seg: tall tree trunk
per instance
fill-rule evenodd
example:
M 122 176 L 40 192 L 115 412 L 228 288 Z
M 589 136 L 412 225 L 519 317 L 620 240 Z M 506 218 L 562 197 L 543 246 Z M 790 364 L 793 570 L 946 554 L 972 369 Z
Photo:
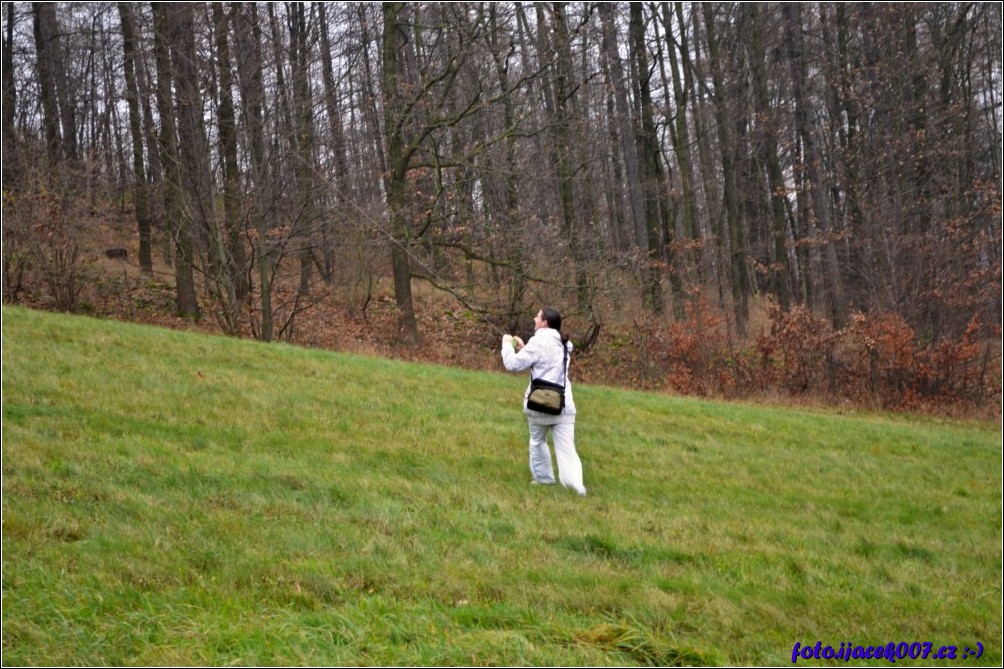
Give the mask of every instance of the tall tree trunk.
M 377 76 L 373 73 L 372 63 L 380 62 L 380 58 L 371 53 L 371 44 L 380 42 L 381 36 L 371 39 L 369 27 L 371 19 L 367 14 L 369 7 L 361 3 L 355 6 L 358 14 L 363 54 L 362 63 L 364 71 L 364 86 L 363 98 L 364 114 L 371 131 L 371 146 L 377 157 L 375 164 L 369 166 L 372 171 L 374 181 L 386 180 L 390 169 L 383 139 L 380 133 L 381 121 L 377 103 L 381 96 L 377 91 Z M 380 48 L 385 49 L 386 45 L 382 44 Z
M 527 278 L 522 254 L 519 249 L 512 248 L 511 237 L 508 233 L 517 228 L 519 197 L 517 177 L 518 171 L 516 139 L 514 134 L 515 112 L 512 96 L 507 95 L 503 100 L 503 123 L 507 134 L 504 141 L 503 202 L 502 213 L 497 226 L 505 241 L 502 251 L 503 259 L 509 263 L 511 278 L 507 285 L 507 312 L 504 316 L 507 331 L 518 331 L 527 287 Z M 492 57 L 499 82 L 499 90 L 506 91 L 510 89 L 508 59 L 503 54 L 504 47 L 503 34 L 497 20 L 498 5 L 493 3 L 488 7 L 490 27 L 489 37 Z
M 315 132 L 313 113 L 312 95 L 308 76 L 309 64 L 305 7 L 303 3 L 289 3 L 290 46 L 296 141 L 294 149 L 295 174 L 298 192 L 296 227 L 295 236 L 299 245 L 300 275 L 298 294 L 302 297 L 309 293 L 311 273 L 314 262 L 312 231 L 317 219 L 316 194 L 314 162 Z
M 258 272 L 260 303 L 260 322 L 257 335 L 262 341 L 271 342 L 274 336 L 274 320 L 272 299 L 274 268 L 269 240 L 271 209 L 274 205 L 273 187 L 266 158 L 263 105 L 265 101 L 261 45 L 262 39 L 257 5 L 253 3 L 240 3 L 234 7 L 235 41 L 238 52 L 244 55 L 238 59 L 238 79 L 242 101 L 242 117 L 247 128 L 247 137 L 251 165 L 250 178 L 253 190 L 251 217 L 254 229 L 253 245 Z
M 536 97 L 533 101 L 534 105 L 542 105 L 545 114 L 550 115 L 553 111 L 547 106 L 551 104 L 551 99 L 546 90 L 549 80 L 544 74 L 551 63 L 543 62 L 543 57 L 539 53 L 536 62 L 531 53 L 531 45 L 540 41 L 534 35 L 528 18 L 523 3 L 516 3 L 514 7 L 516 14 L 519 40 L 518 40 L 522 65 L 525 71 L 532 71 L 539 68 L 542 76 L 534 78 L 530 85 Z M 534 197 L 532 201 L 534 208 L 533 216 L 539 221 L 547 221 L 552 214 L 545 197 Z M 548 148 L 543 138 L 545 133 L 534 134 L 533 143 L 533 152 L 534 158 L 540 155 L 546 155 Z
M 603 25 L 603 47 L 609 65 L 615 104 L 616 120 L 615 126 L 619 137 L 627 182 L 626 187 L 629 197 L 630 208 L 627 212 L 636 247 L 640 249 L 646 248 L 648 244 L 645 223 L 645 205 L 640 164 L 628 99 L 627 82 L 619 51 L 615 19 L 616 3 L 605 3 L 599 3 L 598 8 Z
M 152 275 L 151 223 L 144 155 L 144 136 L 139 101 L 140 96 L 135 71 L 135 35 L 132 3 L 120 2 L 118 6 L 123 37 L 124 65 L 126 89 L 132 145 L 134 184 L 133 190 L 139 240 L 139 266 L 144 273 Z
M 183 183 L 190 197 L 185 201 L 191 206 L 191 215 L 207 248 L 208 260 L 206 286 L 219 305 L 221 322 L 228 333 L 238 332 L 239 316 L 228 251 L 216 210 L 215 191 L 209 161 L 210 157 L 204 122 L 202 99 L 196 63 L 194 4 L 177 3 L 172 11 L 177 39 L 174 63 L 176 112 L 178 119 L 179 150 Z
M 934 241 L 931 236 L 932 230 L 932 202 L 929 133 L 927 118 L 928 90 L 925 66 L 919 54 L 915 12 L 911 9 L 906 11 L 903 22 L 907 62 L 912 73 L 912 80 L 908 95 L 910 136 L 913 154 L 909 168 L 914 182 L 908 186 L 913 193 L 912 200 L 913 206 L 908 219 L 913 223 L 907 237 L 915 240 L 912 254 L 915 265 L 916 287 L 913 293 L 918 296 L 918 319 L 927 335 L 937 340 L 940 330 L 940 303 L 927 297 L 937 284 L 938 262 L 932 255 Z
M 71 93 L 67 76 L 62 33 L 57 16 L 57 3 L 33 2 L 32 6 L 34 15 L 35 38 L 44 125 L 49 146 L 49 158 L 74 162 L 78 160 L 75 100 Z
M 391 251 L 396 303 L 399 311 L 398 335 L 403 344 L 417 347 L 420 343 L 412 291 L 412 272 L 410 256 L 412 243 L 408 208 L 406 198 L 406 179 L 412 154 L 405 145 L 404 128 L 406 111 L 403 107 L 401 88 L 404 84 L 402 73 L 401 52 L 406 46 L 407 29 L 402 20 L 405 3 L 383 3 L 383 63 L 384 123 L 387 140 L 387 159 L 389 167 L 387 182 L 387 201 L 391 230 Z
M 555 39 L 552 45 L 548 39 L 543 45 L 549 60 L 556 62 L 556 71 L 551 91 L 552 97 L 551 105 L 553 126 L 552 157 L 557 171 L 559 195 L 565 234 L 575 267 L 578 305 L 579 309 L 587 313 L 591 312 L 590 282 L 586 272 L 582 249 L 582 223 L 577 215 L 575 204 L 574 150 L 572 139 L 572 102 L 573 90 L 569 36 L 563 4 L 556 2 L 551 5 L 551 27 Z M 538 17 L 542 29 L 546 24 L 538 3 Z
M 147 204 L 151 227 L 151 245 L 155 244 L 154 234 L 161 229 L 163 261 L 173 267 L 173 243 L 166 231 L 162 209 L 163 201 L 162 191 L 164 187 L 157 129 L 151 101 L 156 99 L 148 69 L 148 60 L 143 49 L 137 49 L 134 53 L 134 67 L 139 98 L 146 156 L 146 174 L 148 186 Z
M 752 28 L 750 32 L 750 45 L 755 107 L 762 130 L 762 159 L 765 164 L 767 173 L 767 195 L 770 205 L 771 231 L 773 254 L 770 265 L 770 286 L 782 309 L 787 311 L 791 306 L 790 267 L 786 245 L 786 215 L 785 206 L 788 195 L 778 153 L 779 122 L 774 112 L 770 107 L 766 69 L 765 25 L 764 6 L 751 2 L 747 7 L 752 14 Z
M 639 3 L 636 12 L 638 22 L 632 21 L 634 39 L 633 44 L 636 50 L 638 82 L 637 88 L 642 132 L 640 136 L 639 151 L 642 157 L 643 170 L 654 190 L 659 231 L 660 252 L 664 260 L 671 290 L 674 315 L 677 319 L 683 319 L 685 297 L 681 276 L 683 272 L 677 252 L 677 225 L 669 195 L 672 191 L 670 162 L 661 149 L 656 129 L 654 107 L 651 89 L 653 72 L 649 65 L 647 40 L 638 40 L 637 36 L 646 32 L 643 16 L 643 6 Z M 663 80 L 666 74 L 663 67 Z
M 722 185 L 725 212 L 730 245 L 729 263 L 733 303 L 737 332 L 741 338 L 745 337 L 749 315 L 748 297 L 749 293 L 749 283 L 740 232 L 741 220 L 738 202 L 737 167 L 734 155 L 735 149 L 727 106 L 728 97 L 725 88 L 722 57 L 715 20 L 715 8 L 709 4 L 702 5 L 708 49 L 708 61 L 711 68 L 715 94 L 714 99 L 714 113 L 719 134 L 723 179 Z
M 645 306 L 657 314 L 662 313 L 664 307 L 662 294 L 660 266 L 663 258 L 663 244 L 659 203 L 659 169 L 654 124 L 651 108 L 650 78 L 641 3 L 631 3 L 629 29 L 631 50 L 635 71 L 635 90 L 637 95 L 636 108 L 639 114 L 635 126 L 635 135 L 640 165 L 640 175 L 644 200 L 647 261 L 643 284 Z
M 859 66 L 853 59 L 850 51 L 851 27 L 849 23 L 847 4 L 837 3 L 835 10 L 837 38 L 838 96 L 838 110 L 846 117 L 845 132 L 840 136 L 846 187 L 846 205 L 848 212 L 850 235 L 848 265 L 852 296 L 848 296 L 851 306 L 863 309 L 867 307 L 870 300 L 868 296 L 869 285 L 874 285 L 877 279 L 872 257 L 873 253 L 867 232 L 860 196 L 863 190 L 861 181 L 858 101 L 856 93 L 852 88 L 852 76 Z
M 333 215 L 326 216 L 323 225 L 323 252 L 325 272 L 325 279 L 329 284 L 333 282 L 334 268 L 335 232 L 346 216 L 345 209 L 349 206 L 350 194 L 349 171 L 346 155 L 346 138 L 339 105 L 338 90 L 334 77 L 329 30 L 325 7 L 326 3 L 317 3 L 321 44 L 322 73 L 325 91 L 324 99 L 327 113 L 331 138 L 331 153 L 334 169 L 335 211 Z
M 57 30 L 56 23 L 56 4 L 47 2 L 32 2 L 33 22 L 42 115 L 49 164 L 50 170 L 61 162 L 63 155 L 60 128 L 60 118 L 55 81 L 54 69 L 62 66 L 54 61 L 53 52 L 56 47 L 54 40 Z
M 221 2 L 213 2 L 212 8 L 219 79 L 218 133 L 220 146 L 224 217 L 222 225 L 229 262 L 227 267 L 234 289 L 235 301 L 240 303 L 246 300 L 250 289 L 240 210 L 240 179 L 233 88 L 233 71 L 231 62 L 229 37 L 230 25 L 226 10 Z
M 171 92 L 173 84 L 173 69 L 171 61 L 170 45 L 178 39 L 173 30 L 173 22 L 167 14 L 172 6 L 166 3 L 151 3 L 154 19 L 154 42 L 158 76 L 157 101 L 161 125 L 159 148 L 165 178 L 164 199 L 164 209 L 170 232 L 175 242 L 175 267 L 177 302 L 177 314 L 182 317 L 198 319 L 201 315 L 194 283 L 194 247 L 190 218 L 183 210 L 184 191 L 182 190 L 174 105 Z
M 609 139 L 609 148 L 605 165 L 607 187 L 603 188 L 607 210 L 607 228 L 605 233 L 611 247 L 622 255 L 630 250 L 634 236 L 633 225 L 629 226 L 627 222 L 632 215 L 628 189 L 624 187 L 625 181 L 623 176 L 620 135 L 618 130 L 615 97 L 612 84 L 613 78 L 609 56 L 605 47 L 600 53 L 601 67 L 607 84 L 605 97 L 606 105 L 605 113 L 606 127 Z
M 714 269 L 713 276 L 719 308 L 727 314 L 730 310 L 727 305 L 726 286 L 730 283 L 728 277 L 729 266 L 725 232 L 723 222 L 724 215 L 719 188 L 720 181 L 717 177 L 717 171 L 713 156 L 710 123 L 708 119 L 709 108 L 714 107 L 705 102 L 704 87 L 696 85 L 694 71 L 704 72 L 702 29 L 701 20 L 694 14 L 692 20 L 693 36 L 692 51 L 681 51 L 682 67 L 687 88 L 691 93 L 695 141 L 697 148 L 697 163 L 701 178 L 706 224 L 711 238 L 709 251 L 711 265 Z M 676 3 L 675 8 L 678 22 L 682 24 L 684 20 L 682 3 Z M 732 319 L 726 319 L 729 341 L 732 342 Z
M 703 236 L 698 219 L 691 154 L 691 140 L 687 115 L 689 92 L 687 87 L 690 82 L 682 76 L 677 51 L 685 52 L 689 50 L 686 27 L 682 20 L 678 22 L 681 37 L 679 43 L 673 38 L 672 15 L 669 2 L 662 3 L 663 22 L 666 34 L 666 46 L 671 70 L 674 107 L 673 122 L 671 126 L 671 136 L 680 176 L 681 197 L 683 205 L 683 228 L 698 248 Z M 698 251 L 693 254 L 693 263 L 698 284 L 703 283 L 702 276 L 701 253 Z
M 804 148 L 805 164 L 813 210 L 823 236 L 823 261 L 826 284 L 826 293 L 829 315 L 835 327 L 843 327 L 848 321 L 847 307 L 836 249 L 829 203 L 826 198 L 828 190 L 821 176 L 822 156 L 819 151 L 809 117 L 805 96 L 805 65 L 802 44 L 801 7 L 796 4 L 786 4 L 782 8 L 785 18 L 785 41 L 792 74 L 796 129 Z
M 127 162 L 125 142 L 129 141 L 117 130 L 123 126 L 118 105 L 107 105 L 102 113 L 102 127 L 103 144 L 108 146 L 109 157 L 106 162 L 107 176 L 117 175 L 114 186 L 114 196 L 124 204 L 125 197 L 133 182 L 129 177 Z M 120 80 L 117 75 L 120 61 L 112 44 L 112 31 L 100 23 L 97 30 L 100 37 L 100 52 L 105 55 L 102 59 L 102 78 L 104 82 L 103 96 L 108 100 L 120 98 L 128 93 L 118 91 Z
M 2 150 L 5 157 L 2 168 L 5 188 L 16 189 L 16 182 L 20 180 L 16 175 L 20 175 L 21 160 L 16 131 L 17 86 L 14 76 L 14 64 L 13 57 L 14 43 L 15 7 L 13 2 L 5 4 L 7 12 L 7 31 L 3 38 L 2 71 L 3 84 L 2 113 Z

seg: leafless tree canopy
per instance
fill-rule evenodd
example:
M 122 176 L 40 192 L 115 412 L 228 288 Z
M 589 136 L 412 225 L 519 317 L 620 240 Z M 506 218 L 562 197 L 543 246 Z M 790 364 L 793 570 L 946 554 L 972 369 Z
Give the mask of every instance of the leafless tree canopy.
M 73 238 L 88 231 L 67 214 L 74 201 L 130 202 L 135 211 L 141 265 L 149 271 L 160 239 L 172 267 L 177 311 L 193 317 L 211 312 L 227 330 L 273 339 L 310 303 L 312 287 L 322 280 L 336 289 L 375 267 L 392 277 L 402 342 L 421 341 L 412 292 L 416 281 L 428 282 L 495 327 L 513 327 L 544 295 L 559 298 L 596 331 L 604 323 L 611 285 L 650 313 L 680 320 L 693 300 L 706 299 L 726 316 L 730 334 L 745 337 L 752 300 L 769 296 L 783 311 L 802 306 L 841 329 L 858 313 L 894 313 L 929 340 L 961 336 L 971 324 L 1001 322 L 1001 7 L 999 3 L 70 3 L 3 3 L 3 87 L 4 299 L 16 299 L 19 274 L 29 256 L 47 261 L 68 307 L 73 303 Z

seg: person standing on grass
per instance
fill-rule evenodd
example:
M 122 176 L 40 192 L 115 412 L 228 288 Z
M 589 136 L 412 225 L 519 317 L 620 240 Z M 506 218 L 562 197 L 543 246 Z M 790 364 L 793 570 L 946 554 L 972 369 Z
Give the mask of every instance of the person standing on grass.
M 581 495 L 585 495 L 581 462 L 574 445 L 574 431 L 576 412 L 571 385 L 567 375 L 566 352 L 571 353 L 573 346 L 560 332 L 562 316 L 555 308 L 543 307 L 534 318 L 535 334 L 525 343 L 519 338 L 507 334 L 503 336 L 501 354 L 504 367 L 509 371 L 516 372 L 530 369 L 531 377 L 559 384 L 564 384 L 565 404 L 560 414 L 550 415 L 527 408 L 526 398 L 530 390 L 529 385 L 524 398 L 524 411 L 529 421 L 529 461 L 534 484 L 551 485 L 555 483 L 550 450 L 547 441 L 548 431 L 552 432 L 560 483 Z

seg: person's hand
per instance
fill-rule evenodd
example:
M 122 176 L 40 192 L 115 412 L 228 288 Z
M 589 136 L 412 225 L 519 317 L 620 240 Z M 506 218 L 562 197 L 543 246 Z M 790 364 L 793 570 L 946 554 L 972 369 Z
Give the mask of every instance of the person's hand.
M 524 348 L 525 344 L 519 336 L 514 337 L 515 345 L 514 347 L 517 353 Z

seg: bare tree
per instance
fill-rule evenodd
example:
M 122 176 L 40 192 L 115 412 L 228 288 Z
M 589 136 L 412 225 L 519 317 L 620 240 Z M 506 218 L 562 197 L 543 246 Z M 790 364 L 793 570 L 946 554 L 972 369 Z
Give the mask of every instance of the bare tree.
M 226 270 L 233 285 L 235 302 L 239 304 L 247 299 L 250 289 L 245 248 L 245 240 L 240 209 L 240 175 L 233 84 L 233 72 L 230 53 L 230 29 L 228 13 L 220 2 L 213 2 L 212 10 L 219 84 L 218 128 L 223 204 L 222 228 L 225 239 L 227 265 Z
M 385 3 L 383 7 L 383 74 L 382 78 L 384 122 L 388 168 L 385 183 L 396 303 L 399 311 L 399 339 L 408 346 L 420 343 L 412 291 L 413 266 L 416 243 L 428 230 L 431 219 L 414 206 L 422 201 L 408 192 L 408 178 L 415 173 L 421 178 L 439 153 L 435 148 L 426 148 L 426 143 L 442 132 L 457 125 L 477 111 L 483 102 L 480 90 L 471 91 L 459 106 L 448 104 L 481 26 L 454 25 L 459 29 L 453 34 L 437 33 L 438 49 L 428 51 L 421 63 L 417 62 L 416 43 L 429 28 L 410 24 L 410 10 L 405 3 Z M 407 61 L 416 61 L 409 75 Z M 414 29 L 417 41 L 408 41 Z
M 334 74 L 329 28 L 325 3 L 319 3 L 317 7 L 320 38 L 320 53 L 324 91 L 324 102 L 328 120 L 330 140 L 330 154 L 334 172 L 334 211 L 325 217 L 322 226 L 323 242 L 322 246 L 323 264 L 325 280 L 330 284 L 333 280 L 335 259 L 334 255 L 335 235 L 337 227 L 347 219 L 346 212 L 350 204 L 351 188 L 346 150 L 346 140 L 339 89 Z
M 2 127 L 3 149 L 5 156 L 3 171 L 3 178 L 5 183 L 11 182 L 12 172 L 10 160 L 13 156 L 16 146 L 16 112 L 18 100 L 17 91 L 17 82 L 15 81 L 13 52 L 14 48 L 14 26 L 15 22 L 14 3 L 6 3 L 4 7 L 6 11 L 6 31 L 3 35 L 2 75 L 3 81 L 3 114 Z
M 140 108 L 140 94 L 136 76 L 135 60 L 136 44 L 132 4 L 121 1 L 118 5 L 121 22 L 124 58 L 123 63 L 126 85 L 126 95 L 129 111 L 129 120 L 132 143 L 134 182 L 133 192 L 139 239 L 139 263 L 141 270 L 148 274 L 152 274 L 151 219 L 145 163 L 144 138 Z
M 154 21 L 154 47 L 157 66 L 157 105 L 161 123 L 158 145 L 161 163 L 164 168 L 165 187 L 163 191 L 165 218 L 169 223 L 169 233 L 174 239 L 175 282 L 176 286 L 178 315 L 191 318 L 201 318 L 201 310 L 196 293 L 194 277 L 195 253 L 191 217 L 183 212 L 184 195 L 175 118 L 175 104 L 172 94 L 174 70 L 170 45 L 180 39 L 176 32 L 178 25 L 169 14 L 171 5 L 152 2 Z
M 38 63 L 37 67 L 48 158 L 50 165 L 57 165 L 72 145 L 72 141 L 68 144 L 64 143 L 62 132 L 68 128 L 62 128 L 61 123 L 67 115 L 61 112 L 56 82 L 56 72 L 63 70 L 60 60 L 57 40 L 58 30 L 55 4 L 35 1 L 32 6 L 33 10 L 35 45 Z M 70 127 L 70 137 L 74 136 L 75 129 Z
M 722 188 L 730 254 L 731 285 L 736 326 L 740 337 L 744 337 L 749 317 L 749 303 L 750 283 L 741 235 L 741 220 L 738 200 L 737 165 L 732 119 L 728 106 L 729 100 L 723 72 L 723 56 L 720 45 L 714 8 L 709 4 L 702 5 L 709 60 L 714 88 L 714 114 L 718 130 L 722 173 Z
M 604 51 L 609 67 L 610 83 L 614 93 L 616 123 L 615 127 L 620 143 L 625 168 L 626 184 L 630 204 L 629 219 L 633 225 L 634 240 L 638 248 L 647 248 L 647 236 L 644 213 L 645 209 L 644 198 L 634 126 L 630 113 L 628 98 L 627 80 L 620 57 L 617 39 L 617 31 L 614 21 L 616 5 L 612 3 L 599 3 L 598 10 L 603 22 L 603 41 Z
M 252 249 L 257 265 L 259 308 L 251 320 L 252 331 L 263 341 L 272 341 L 274 336 L 274 313 L 272 305 L 272 294 L 277 260 L 270 233 L 274 216 L 274 183 L 267 159 L 264 120 L 265 93 L 263 79 L 262 35 L 257 5 L 249 3 L 236 6 L 233 19 L 235 43 L 242 57 L 238 58 L 238 80 L 242 102 L 242 120 L 246 130 L 249 160 L 250 202 L 246 205 L 247 215 L 252 222 Z

